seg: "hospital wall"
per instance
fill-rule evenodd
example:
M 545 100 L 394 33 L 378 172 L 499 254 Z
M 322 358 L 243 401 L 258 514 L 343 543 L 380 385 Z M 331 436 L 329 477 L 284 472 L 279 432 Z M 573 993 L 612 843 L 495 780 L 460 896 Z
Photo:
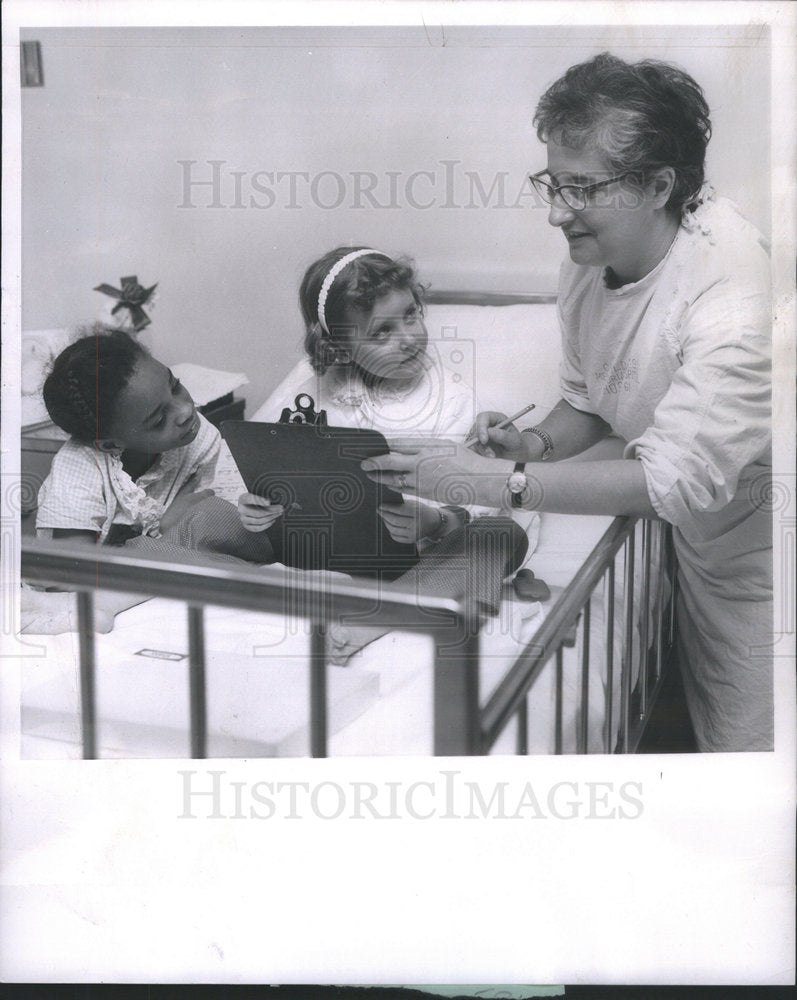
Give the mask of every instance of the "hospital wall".
M 766 30 L 756 28 L 702 27 L 614 27 L 603 28 L 364 28 L 26 29 L 21 37 L 41 41 L 45 86 L 22 89 L 22 328 L 43 330 L 92 320 L 105 305 L 93 286 L 135 273 L 143 284 L 159 283 L 149 341 L 165 363 L 185 361 L 247 373 L 250 412 L 265 398 L 298 357 L 302 333 L 295 296 L 302 272 L 315 256 L 338 244 L 364 244 L 415 256 L 423 279 L 438 287 L 552 292 L 565 244 L 529 191 L 526 175 L 545 166 L 544 150 L 530 127 L 536 98 L 569 65 L 607 49 L 627 59 L 653 57 L 676 61 L 699 79 L 712 108 L 715 133 L 710 147 L 709 176 L 766 234 L 769 230 L 769 66 Z

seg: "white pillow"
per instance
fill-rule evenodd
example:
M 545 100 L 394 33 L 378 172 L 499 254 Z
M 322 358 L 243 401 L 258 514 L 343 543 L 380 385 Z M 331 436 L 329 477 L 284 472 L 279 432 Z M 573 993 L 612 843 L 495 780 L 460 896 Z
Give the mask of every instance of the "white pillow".
M 253 421 L 270 422 L 279 422 L 282 410 L 287 405 L 291 405 L 300 387 L 313 376 L 313 370 L 308 359 L 303 356 L 256 411 L 246 419 Z
M 560 398 L 559 385 L 560 340 L 555 303 L 487 306 L 436 304 L 426 306 L 426 323 L 430 341 L 436 347 L 443 364 L 475 389 L 481 408 L 499 410 L 510 415 L 532 402 L 537 406 L 521 423 L 527 425 L 542 419 Z M 268 398 L 248 419 L 270 421 L 278 420 L 285 403 L 313 373 L 307 358 L 302 358 Z

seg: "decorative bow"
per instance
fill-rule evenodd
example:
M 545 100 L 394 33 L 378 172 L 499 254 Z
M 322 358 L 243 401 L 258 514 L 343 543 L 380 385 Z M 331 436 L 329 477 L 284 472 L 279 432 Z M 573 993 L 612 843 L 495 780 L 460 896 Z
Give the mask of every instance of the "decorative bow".
M 94 290 L 110 296 L 119 300 L 110 313 L 114 315 L 120 310 L 125 308 L 129 311 L 133 329 L 138 331 L 146 327 L 151 321 L 142 308 L 148 302 L 158 283 L 147 289 L 143 288 L 138 282 L 137 276 L 130 276 L 120 278 L 121 290 L 118 290 L 107 284 L 98 285 Z

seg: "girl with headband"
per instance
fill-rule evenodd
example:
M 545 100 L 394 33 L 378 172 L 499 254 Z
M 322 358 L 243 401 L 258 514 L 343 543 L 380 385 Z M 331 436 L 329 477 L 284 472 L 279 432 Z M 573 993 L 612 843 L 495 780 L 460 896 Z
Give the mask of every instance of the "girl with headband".
M 325 409 L 329 425 L 368 428 L 387 434 L 422 434 L 464 438 L 477 409 L 472 391 L 430 355 L 422 301 L 423 290 L 410 262 L 370 248 L 339 247 L 322 256 L 308 268 L 300 285 L 299 302 L 306 329 L 304 346 L 316 374 L 298 390 L 313 397 L 317 410 Z M 464 507 L 437 505 L 407 497 L 401 505 L 392 505 L 380 512 L 393 539 L 418 545 L 419 561 L 410 574 L 419 591 L 458 598 L 469 597 L 477 614 L 496 614 L 499 608 L 503 579 L 519 566 L 529 546 L 523 530 L 508 517 L 472 516 Z M 386 632 L 384 628 L 334 626 L 331 630 L 333 663 L 343 663 L 356 651 Z M 238 502 L 242 523 L 250 532 L 262 532 L 269 526 L 272 507 L 266 499 L 248 493 Z

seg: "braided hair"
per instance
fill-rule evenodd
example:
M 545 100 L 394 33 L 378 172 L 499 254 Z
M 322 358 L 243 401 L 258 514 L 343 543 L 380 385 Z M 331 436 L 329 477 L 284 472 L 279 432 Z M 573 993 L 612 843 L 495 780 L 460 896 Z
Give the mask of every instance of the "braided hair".
M 111 437 L 109 429 L 113 421 L 115 408 L 120 394 L 127 385 L 139 360 L 147 354 L 147 350 L 125 332 L 97 324 L 58 355 L 44 383 L 43 396 L 46 408 L 53 422 L 76 439 L 88 443 Z

